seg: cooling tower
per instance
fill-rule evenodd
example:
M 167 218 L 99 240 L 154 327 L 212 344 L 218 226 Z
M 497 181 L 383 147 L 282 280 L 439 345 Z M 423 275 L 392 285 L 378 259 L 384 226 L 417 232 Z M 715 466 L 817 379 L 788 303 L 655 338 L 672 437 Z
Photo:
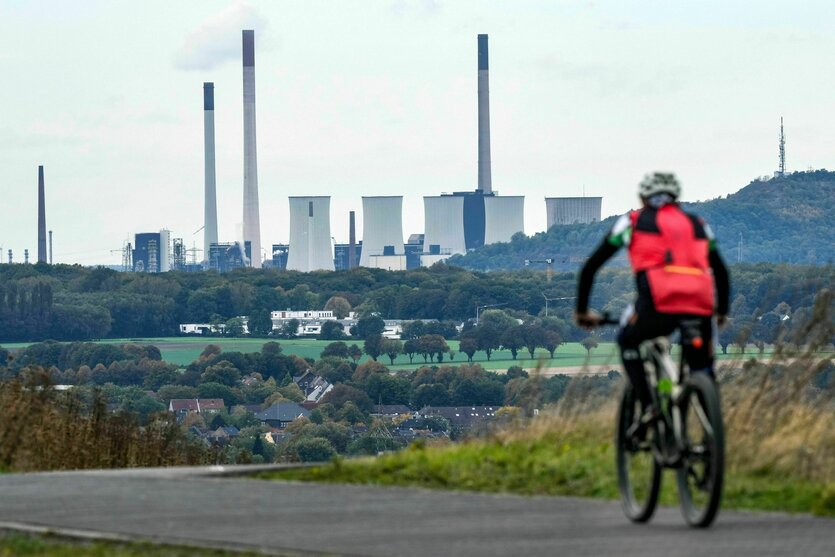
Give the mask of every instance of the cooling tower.
M 601 221 L 601 217 L 602 197 L 554 197 L 550 198 L 545 198 L 546 203 L 547 223 L 548 228 L 555 225 L 584 224 Z
M 458 253 L 462 254 L 466 252 L 464 229 L 464 198 L 459 196 L 428 196 L 424 196 L 425 220 L 424 253 L 435 255 L 447 256 Z
M 506 196 L 502 197 L 484 196 L 485 218 L 485 232 L 484 245 L 500 242 L 509 242 L 512 236 L 519 232 L 524 232 L 524 196 Z
M 261 268 L 260 219 L 259 212 L 257 166 L 256 131 L 255 88 L 254 30 L 242 30 L 243 74 L 243 102 L 244 124 L 244 176 L 243 239 L 250 242 L 251 248 L 251 260 L 250 265 L 257 268 Z
M 402 196 L 375 196 L 362 198 L 363 206 L 363 247 L 360 259 L 360 266 L 369 267 L 378 267 L 372 260 L 377 256 L 404 255 L 402 215 Z
M 44 174 L 44 168 L 42 165 L 38 167 L 38 251 L 37 262 L 47 262 L 46 226 L 45 211 L 45 197 Z
M 215 144 L 214 107 L 214 83 L 203 83 L 204 113 L 204 246 L 203 257 L 204 261 L 208 261 L 211 243 L 218 244 L 217 217 L 216 185 Z
M 287 262 L 287 269 L 306 272 L 316 270 L 334 270 L 333 252 L 332 248 L 329 217 L 330 197 L 321 196 L 311 197 L 289 197 L 290 215 L 290 233 L 289 252 Z
M 489 101 L 488 34 L 479 34 L 477 38 L 478 42 L 478 190 L 487 193 L 492 193 L 492 185 L 490 151 L 490 126 Z

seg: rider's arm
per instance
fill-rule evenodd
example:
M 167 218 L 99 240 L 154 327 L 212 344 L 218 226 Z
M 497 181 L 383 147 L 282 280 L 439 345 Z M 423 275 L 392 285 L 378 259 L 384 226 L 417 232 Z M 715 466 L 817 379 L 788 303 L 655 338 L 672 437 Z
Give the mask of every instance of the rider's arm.
M 585 263 L 580 274 L 576 310 L 578 314 L 585 314 L 588 310 L 588 303 L 594 277 L 598 269 L 626 243 L 631 233 L 631 224 L 628 215 L 624 215 L 617 222 L 609 234 Z
M 717 314 L 720 316 L 726 316 L 729 309 L 729 273 L 727 268 L 719 253 L 715 236 L 711 228 L 706 224 L 704 224 L 704 229 L 709 242 L 708 262 L 712 270 L 716 286 L 717 308 Z
M 727 315 L 729 306 L 729 273 L 717 249 L 710 249 L 709 256 L 709 263 L 712 270 L 716 285 L 717 297 L 717 314 L 721 316 Z

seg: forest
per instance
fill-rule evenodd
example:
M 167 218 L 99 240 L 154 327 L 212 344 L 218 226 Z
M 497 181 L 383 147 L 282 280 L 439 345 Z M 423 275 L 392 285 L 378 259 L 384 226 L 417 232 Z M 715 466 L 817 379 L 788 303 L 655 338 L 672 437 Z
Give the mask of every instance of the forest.
M 835 172 L 818 170 L 806 172 L 794 172 L 781 177 L 754 180 L 737 192 L 717 199 L 685 204 L 685 209 L 704 218 L 716 233 L 721 251 L 729 261 L 751 263 L 832 264 L 835 259 L 835 229 L 832 225 L 831 215 L 835 214 Z M 553 258 L 557 269 L 568 270 L 576 267 L 602 240 L 618 217 L 609 217 L 601 222 L 585 225 L 553 226 L 548 231 L 529 236 L 518 234 L 508 243 L 493 244 L 463 255 L 456 255 L 448 260 L 448 264 L 481 271 L 525 268 L 525 260 Z M 623 252 L 614 260 L 614 265 L 624 266 L 628 263 Z M 683 187 L 686 198 L 698 197 L 684 183 Z M 637 196 L 634 208 L 638 208 Z
M 566 339 L 579 340 L 582 333 L 570 324 L 577 279 L 574 272 L 555 273 L 550 279 L 543 270 L 479 272 L 438 264 L 430 268 L 399 272 L 359 268 L 349 271 L 302 273 L 289 271 L 245 269 L 223 274 L 213 272 L 149 274 L 123 273 L 104 268 L 40 264 L 32 265 L 0 265 L 0 342 L 65 341 L 116 338 L 151 338 L 177 335 L 178 323 L 221 323 L 242 315 L 267 324 L 255 334 L 271 334 L 268 312 L 280 309 L 322 309 L 337 302 L 340 308 L 364 315 L 376 314 L 385 319 L 452 321 L 459 324 L 476 316 L 477 308 L 494 305 L 513 317 L 523 320 L 528 316 L 545 317 L 547 296 L 549 316 L 564 321 Z M 835 269 L 831 266 L 778 265 L 762 263 L 731 265 L 732 300 L 731 317 L 757 321 L 763 314 L 777 314 L 776 307 L 795 312 L 811 307 L 814 296 L 823 289 L 832 288 Z M 617 313 L 630 302 L 635 288 L 629 270 L 610 266 L 599 273 L 592 294 L 591 307 Z

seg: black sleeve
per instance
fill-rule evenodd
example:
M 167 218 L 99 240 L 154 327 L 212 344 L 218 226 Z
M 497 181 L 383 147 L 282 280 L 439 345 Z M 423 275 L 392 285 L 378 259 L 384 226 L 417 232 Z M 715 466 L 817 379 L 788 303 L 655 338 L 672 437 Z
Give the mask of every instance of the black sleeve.
M 728 270 L 721 257 L 718 250 L 714 249 L 709 252 L 709 263 L 713 272 L 717 293 L 717 313 L 720 315 L 727 315 L 729 306 L 729 275 Z
M 618 251 L 619 247 L 611 244 L 605 239 L 585 263 L 580 274 L 576 307 L 577 313 L 585 313 L 588 309 L 588 303 L 593 282 L 594 276 L 599 268 Z

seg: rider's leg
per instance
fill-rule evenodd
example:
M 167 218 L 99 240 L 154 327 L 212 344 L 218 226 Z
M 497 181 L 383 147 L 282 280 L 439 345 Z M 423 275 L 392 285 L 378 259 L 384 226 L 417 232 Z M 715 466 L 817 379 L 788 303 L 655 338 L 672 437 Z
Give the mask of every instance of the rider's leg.
M 647 408 L 651 402 L 651 397 L 642 359 L 641 359 L 638 347 L 643 339 L 636 332 L 633 324 L 629 323 L 619 331 L 617 340 L 621 351 L 621 356 L 625 371 L 636 394 L 641 403 L 643 408 Z
M 714 351 L 712 331 L 712 319 L 708 317 L 699 318 L 699 328 L 701 343 L 697 346 L 690 342 L 684 343 L 682 347 L 683 356 L 689 367 L 692 372 L 705 372 L 714 378 Z
M 669 334 L 676 328 L 676 321 L 673 316 L 658 314 L 639 304 L 636 307 L 637 311 L 620 331 L 617 338 L 625 371 L 642 405 L 646 409 L 651 403 L 651 396 L 646 374 L 639 350 L 639 346 L 643 341 L 663 335 Z

